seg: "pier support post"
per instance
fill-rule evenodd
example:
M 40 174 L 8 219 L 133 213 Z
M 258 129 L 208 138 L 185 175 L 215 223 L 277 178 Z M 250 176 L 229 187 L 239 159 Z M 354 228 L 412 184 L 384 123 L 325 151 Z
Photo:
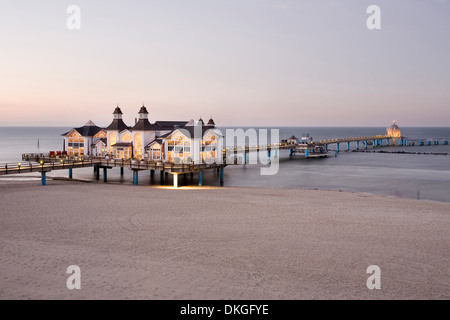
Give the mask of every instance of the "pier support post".
M 73 177 L 73 172 L 71 167 L 69 170 L 69 179 L 72 179 Z
M 165 172 L 165 180 L 167 180 L 169 175 L 169 173 L 167 172 Z
M 41 172 L 41 182 L 42 186 L 46 186 L 46 172 L 42 171 L 44 172 Z
M 203 172 L 201 171 L 199 171 L 199 186 L 202 186 L 203 184 Z
M 439 143 L 438 139 L 435 140 L 435 145 L 438 145 Z
M 360 142 L 358 141 L 356 142 L 357 148 L 355 149 L 359 150 L 360 148 Z
M 270 160 L 271 156 L 271 151 L 269 148 L 268 153 L 268 157 Z
M 160 184 L 163 185 L 164 183 L 164 171 L 161 170 L 160 173 Z
M 134 185 L 138 185 L 138 172 L 137 170 L 133 170 L 133 183 Z
M 155 173 L 155 170 L 151 169 L 153 170 L 150 170 L 150 174 L 151 178 L 153 178 Z
M 305 158 L 308 158 L 309 156 L 309 151 L 307 148 L 305 151 Z
M 427 145 L 431 145 L 431 141 L 429 140 L 427 140 Z
M 245 165 L 247 162 L 247 154 L 248 153 L 244 152 L 243 164 Z
M 369 148 L 368 147 L 368 144 L 366 140 L 364 141 L 365 149 Z
M 350 151 L 350 142 L 348 142 L 347 145 L 347 151 Z
M 337 143 L 337 149 L 336 149 L 338 153 L 340 150 L 340 143 Z
M 107 168 L 103 168 L 103 181 L 106 182 L 107 182 Z
M 173 175 L 173 186 L 174 188 L 178 188 L 178 174 L 176 173 L 174 174 Z
M 124 167 L 120 167 L 120 175 L 123 176 L 124 174 Z
M 375 148 L 377 144 L 377 141 L 375 140 L 373 140 L 373 148 Z
M 289 156 L 291 157 L 293 155 L 292 148 L 289 148 Z
M 98 182 L 99 178 L 100 167 L 96 167 L 95 176 L 95 177 Z
M 224 169 L 222 166 L 220 169 L 220 185 L 223 185 L 224 181 Z
M 328 144 L 325 145 L 325 149 L 328 153 Z
M 194 173 L 192 171 L 190 174 L 191 181 L 193 178 Z

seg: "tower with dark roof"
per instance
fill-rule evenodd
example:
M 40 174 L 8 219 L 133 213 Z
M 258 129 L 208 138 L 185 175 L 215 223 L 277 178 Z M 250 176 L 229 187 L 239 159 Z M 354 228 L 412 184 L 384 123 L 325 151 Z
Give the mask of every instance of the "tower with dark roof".
M 121 109 L 117 106 L 114 111 L 113 113 L 114 117 L 112 122 L 111 123 L 105 130 L 110 131 L 122 131 L 126 129 L 130 129 L 130 127 L 125 124 L 122 118 L 123 113 L 122 113 Z
M 125 130 L 129 130 L 131 128 L 125 124 L 122 118 L 123 113 L 122 112 L 119 106 L 117 106 L 114 111 L 113 113 L 114 117 L 113 120 L 109 126 L 105 129 L 107 134 L 107 147 L 110 154 L 113 151 L 111 147 L 112 146 L 119 142 L 120 142 L 120 133 Z
M 213 119 L 211 118 L 213 117 L 211 117 L 208 122 L 207 125 L 207 126 L 211 128 L 215 128 L 215 123 Z
M 144 131 L 155 130 L 155 127 L 149 122 L 148 117 L 149 112 L 147 110 L 145 106 L 142 106 L 138 114 L 139 114 L 139 119 L 135 125 L 131 130 L 134 131 Z

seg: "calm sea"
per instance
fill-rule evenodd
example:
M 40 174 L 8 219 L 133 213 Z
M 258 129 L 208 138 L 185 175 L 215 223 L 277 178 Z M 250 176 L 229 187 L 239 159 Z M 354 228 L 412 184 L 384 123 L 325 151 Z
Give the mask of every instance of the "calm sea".
M 289 159 L 288 151 L 280 151 L 280 170 L 275 176 L 260 176 L 260 165 L 228 166 L 225 170 L 225 186 L 276 188 L 299 188 L 337 190 L 360 192 L 398 197 L 423 199 L 450 202 L 450 155 L 341 152 L 337 156 L 319 160 Z M 21 160 L 21 154 L 62 150 L 63 140 L 61 134 L 71 129 L 66 127 L 0 127 L 0 163 L 16 163 Z M 292 135 L 300 137 L 307 132 L 316 140 L 332 138 L 363 136 L 371 136 L 385 133 L 385 128 L 334 128 L 328 127 L 320 128 L 280 127 L 280 139 L 288 138 Z M 450 141 L 450 128 L 409 128 L 402 128 L 402 134 L 412 139 L 445 138 Z M 450 153 L 450 145 L 428 146 L 386 147 L 382 150 L 417 152 Z M 121 177 L 117 168 L 108 171 L 108 183 L 119 183 L 132 184 L 132 174 L 130 170 L 125 170 L 125 175 Z M 74 169 L 74 178 L 93 180 L 93 168 Z M 148 172 L 140 172 L 139 185 L 159 184 L 158 173 L 152 181 Z M 204 175 L 204 185 L 219 185 L 219 179 L 216 172 L 209 172 Z M 198 183 L 196 174 L 192 180 L 189 176 L 180 179 L 180 185 L 194 185 Z M 67 170 L 50 172 L 49 177 L 67 177 Z M 36 178 L 38 174 L 23 174 L 19 178 Z M 0 179 L 15 179 L 15 177 L 1 176 Z M 341 150 L 346 149 L 346 145 L 341 145 Z M 170 178 L 167 184 L 172 183 Z

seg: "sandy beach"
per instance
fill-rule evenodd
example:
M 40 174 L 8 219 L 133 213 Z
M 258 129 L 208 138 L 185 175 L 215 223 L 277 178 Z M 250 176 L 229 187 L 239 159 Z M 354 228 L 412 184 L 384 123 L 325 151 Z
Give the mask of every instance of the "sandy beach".
M 450 204 L 332 191 L 288 189 L 203 188 L 171 188 L 59 181 L 49 181 L 47 187 L 41 187 L 39 181 L 0 181 L 1 214 L 0 299 L 450 299 Z M 81 290 L 68 290 L 66 268 L 77 264 L 81 269 Z M 381 270 L 381 290 L 368 290 L 366 268 L 377 264 Z

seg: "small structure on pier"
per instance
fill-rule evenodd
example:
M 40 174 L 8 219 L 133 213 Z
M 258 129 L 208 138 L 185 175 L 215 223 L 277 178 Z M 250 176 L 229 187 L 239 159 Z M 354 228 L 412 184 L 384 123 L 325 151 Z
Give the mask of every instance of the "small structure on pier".
M 299 140 L 300 139 L 294 136 L 296 135 L 292 135 L 288 140 L 287 138 L 287 144 L 298 144 Z
M 394 120 L 392 125 L 387 128 L 386 131 L 387 133 L 385 134 L 389 137 L 394 138 L 399 138 L 403 135 L 401 135 L 401 131 L 398 125 L 397 125 L 395 120 Z

